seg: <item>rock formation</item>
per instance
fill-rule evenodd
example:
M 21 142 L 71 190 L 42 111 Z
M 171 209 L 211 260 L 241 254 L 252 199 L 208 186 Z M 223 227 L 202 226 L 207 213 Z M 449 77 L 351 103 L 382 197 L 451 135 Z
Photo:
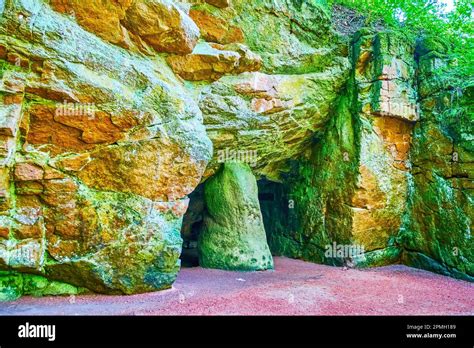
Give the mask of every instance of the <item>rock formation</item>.
M 199 240 L 199 262 L 201 266 L 209 268 L 216 268 L 234 270 L 263 270 L 273 268 L 273 261 L 267 242 L 258 199 L 257 182 L 248 165 L 239 163 L 225 163 L 221 171 L 205 183 L 205 200 L 208 212 L 204 218 L 204 227 Z
M 438 37 L 415 41 L 399 32 L 378 28 L 353 27 L 349 32 L 338 27 L 324 1 L 248 0 L 129 0 L 105 1 L 83 0 L 0 0 L 0 261 L 0 300 L 10 300 L 22 295 L 72 294 L 85 291 L 123 295 L 169 288 L 179 272 L 183 238 L 197 241 L 202 266 L 241 270 L 259 270 L 273 268 L 271 253 L 336 265 L 348 262 L 359 267 L 402 263 L 473 281 L 474 273 L 474 244 L 472 238 L 474 210 L 473 181 L 474 167 L 472 86 L 461 90 L 434 72 L 446 63 L 447 46 Z M 346 259 L 326 257 L 325 248 L 333 243 L 363 246 L 365 253 Z M 198 204 L 187 205 L 194 190 Z
M 187 195 L 197 186 L 212 154 L 212 145 L 205 133 L 200 109 L 162 58 L 157 55 L 152 59 L 108 43 L 121 44 L 109 38 L 107 30 L 119 30 L 113 26 L 98 25 L 100 33 L 89 33 L 97 28 L 86 16 L 90 8 L 100 5 L 94 1 L 85 9 L 85 1 L 65 2 L 76 12 L 77 25 L 73 17 L 56 12 L 65 9 L 56 1 L 51 6 L 41 1 L 12 1 L 2 10 L 0 43 L 2 64 L 1 76 L 2 109 L 2 203 L 0 255 L 0 266 L 7 285 L 19 277 L 26 281 L 24 274 L 39 276 L 99 292 L 116 293 L 133 293 L 166 288 L 173 282 L 179 269 L 181 219 L 188 205 Z M 167 25 L 169 36 L 182 52 L 189 52 L 197 39 L 197 28 L 189 17 L 169 2 L 138 2 L 125 13 L 131 15 L 126 25 L 136 20 L 145 25 L 140 15 L 152 21 L 162 15 L 177 27 Z M 135 27 L 133 32 L 154 47 L 154 37 Z M 193 27 L 194 39 L 184 40 L 189 24 Z M 108 8 L 98 7 L 97 11 L 106 17 Z M 26 287 L 18 286 L 16 291 L 34 293 Z

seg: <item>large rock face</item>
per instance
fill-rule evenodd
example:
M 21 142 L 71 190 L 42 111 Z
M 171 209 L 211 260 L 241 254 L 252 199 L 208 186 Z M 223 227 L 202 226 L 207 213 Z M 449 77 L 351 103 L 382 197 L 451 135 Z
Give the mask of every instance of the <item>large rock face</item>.
M 200 263 L 203 267 L 233 270 L 263 270 L 273 268 L 273 261 L 267 242 L 258 199 L 257 183 L 248 165 L 239 163 L 225 163 L 221 171 L 205 183 L 205 200 L 208 212 L 204 218 L 204 227 L 199 239 L 199 257 Z
M 287 186 L 278 199 L 292 202 L 287 215 L 268 223 L 270 245 L 276 253 L 332 264 L 339 264 L 346 261 L 362 265 L 371 265 L 397 262 L 402 249 L 394 241 L 400 228 L 407 198 L 407 186 L 409 162 L 408 154 L 413 124 L 417 117 L 415 110 L 415 95 L 413 76 L 410 72 L 414 65 L 414 47 L 407 43 L 407 39 L 394 33 L 363 32 L 358 34 L 354 42 L 352 54 L 353 69 L 352 76 L 332 107 L 332 117 L 325 132 L 311 148 L 304 160 L 299 163 L 285 182 Z M 340 258 L 326 253 L 327 247 L 333 244 L 358 246 L 364 252 L 360 255 L 346 255 Z M 269 208 L 267 214 L 271 220 L 277 214 Z
M 120 0 L 108 1 L 86 0 L 51 0 L 50 4 L 54 10 L 71 16 L 85 29 L 112 43 L 132 50 L 150 53 L 152 48 L 159 52 L 178 53 L 190 53 L 198 41 L 200 34 L 197 25 L 171 0 Z
M 206 135 L 200 110 L 162 58 L 148 59 L 107 43 L 83 29 L 70 18 L 53 11 L 60 3 L 53 2 L 53 8 L 40 1 L 12 1 L 3 10 L 0 30 L 1 74 L 2 156 L 1 181 L 2 185 L 0 267 L 8 272 L 17 271 L 33 274 L 99 292 L 116 293 L 135 293 L 169 287 L 177 275 L 181 248 L 180 230 L 182 217 L 188 205 L 187 196 L 199 183 L 212 153 L 211 143 Z M 79 23 L 89 30 L 94 30 L 89 21 L 80 21 L 84 2 L 69 2 L 77 11 Z M 168 3 L 159 13 L 169 12 L 169 17 L 185 15 Z M 180 22 L 184 33 L 188 22 L 176 19 L 176 27 L 168 33 L 173 41 Z M 192 49 L 192 42 L 174 41 L 185 52 Z M 102 26 L 101 37 L 113 27 Z M 101 7 L 98 12 L 107 14 Z
M 440 66 L 447 64 L 444 58 L 447 48 L 443 41 L 431 39 L 421 42 L 418 48 L 420 69 L 418 82 L 420 87 L 421 111 L 423 122 L 418 123 L 414 130 L 414 145 L 411 151 L 413 166 L 410 178 L 409 200 L 403 227 L 400 233 L 399 239 L 406 249 L 404 261 L 415 266 L 472 281 L 474 280 L 474 243 L 472 237 L 474 225 L 474 124 L 473 120 L 474 110 L 473 98 L 474 90 L 472 84 L 462 89 L 451 84 L 446 78 L 435 73 Z
M 434 73 L 444 62 L 440 43 L 436 41 L 417 46 L 396 32 L 375 33 L 364 30 L 356 35 L 353 46 L 353 74 L 346 87 L 332 108 L 332 117 L 323 136 L 319 137 L 301 161 L 295 161 L 290 173 L 279 185 L 263 182 L 260 188 L 265 193 L 274 192 L 272 202 L 263 202 L 262 209 L 270 247 L 273 253 L 319 262 L 363 266 L 380 265 L 400 262 L 472 281 L 473 242 L 471 233 L 474 202 L 472 195 L 472 86 L 462 89 L 451 86 Z M 328 253 L 334 244 L 338 246 L 363 247 L 363 253 L 357 255 Z
M 13 299 L 23 294 L 72 294 L 84 291 L 127 294 L 171 287 L 180 267 L 182 221 L 189 204 L 188 196 L 203 182 L 205 195 L 191 205 L 182 235 L 198 238 L 202 266 L 244 270 L 269 269 L 273 264 L 264 233 L 272 252 L 317 262 L 366 266 L 400 262 L 471 280 L 474 275 L 473 218 L 472 85 L 461 89 L 435 72 L 446 63 L 443 43 L 428 39 L 418 45 L 403 34 L 382 29 L 352 28 L 337 32 L 325 1 L 261 0 L 185 0 L 176 2 L 167 0 L 13 0 L 0 2 L 0 290 L 0 299 Z M 364 251 L 356 255 L 328 255 L 326 246 L 335 244 L 360 246 Z
M 243 153 L 256 153 L 256 161 L 250 163 L 255 173 L 279 182 L 281 174 L 288 171 L 288 160 L 300 155 L 308 146 L 314 133 L 322 133 L 328 121 L 331 106 L 350 75 L 350 66 L 347 46 L 331 29 L 331 20 L 326 8 L 318 1 L 306 1 L 302 2 L 261 0 L 255 1 L 235 0 L 230 7 L 220 10 L 206 4 L 195 5 L 190 12 L 207 40 L 214 40 L 229 47 L 240 47 L 244 45 L 261 59 L 258 71 L 247 61 L 245 72 L 237 76 L 225 76 L 210 84 L 196 84 L 197 97 L 208 133 L 214 145 L 214 156 L 206 172 L 205 177 L 212 175 L 219 167 L 219 154 L 228 151 L 235 151 Z M 214 23 L 213 31 L 202 23 Z
M 407 182 L 410 163 L 408 154 L 414 122 L 418 120 L 416 109 L 416 93 L 414 81 L 414 46 L 405 36 L 392 32 L 362 35 L 354 46 L 354 76 L 357 87 L 357 95 L 360 107 L 357 111 L 360 124 L 359 135 L 358 175 L 354 195 L 351 199 L 352 221 L 352 231 L 355 243 L 363 245 L 366 251 L 376 250 L 379 254 L 394 247 L 394 238 L 399 231 L 407 197 Z

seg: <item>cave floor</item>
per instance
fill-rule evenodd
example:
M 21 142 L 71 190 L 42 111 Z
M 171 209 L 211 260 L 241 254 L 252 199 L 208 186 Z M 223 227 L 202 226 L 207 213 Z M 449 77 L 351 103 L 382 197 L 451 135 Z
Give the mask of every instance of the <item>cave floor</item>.
M 474 284 L 421 270 L 398 265 L 361 270 L 339 268 L 279 257 L 275 257 L 275 271 L 244 273 L 205 269 L 199 267 L 182 269 L 172 289 L 159 292 L 127 296 L 89 295 L 35 298 L 26 296 L 14 302 L 0 304 L 0 315 L 454 315 L 474 315 Z

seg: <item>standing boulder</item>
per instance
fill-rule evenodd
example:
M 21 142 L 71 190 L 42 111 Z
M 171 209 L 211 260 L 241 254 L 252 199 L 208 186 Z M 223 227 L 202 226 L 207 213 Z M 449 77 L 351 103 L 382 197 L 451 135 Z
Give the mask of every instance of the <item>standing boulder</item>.
M 199 259 L 201 267 L 246 271 L 273 269 L 273 260 L 268 246 L 258 199 L 258 191 L 255 177 L 247 164 L 237 163 L 225 163 L 220 171 L 205 183 L 205 199 L 207 206 L 207 212 L 204 219 L 204 227 L 201 233 L 198 245 L 199 251 Z

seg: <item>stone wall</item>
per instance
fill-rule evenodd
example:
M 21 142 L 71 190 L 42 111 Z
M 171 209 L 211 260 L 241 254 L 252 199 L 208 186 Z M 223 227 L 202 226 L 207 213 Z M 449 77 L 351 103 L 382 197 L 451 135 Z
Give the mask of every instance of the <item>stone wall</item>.
M 291 172 L 276 189 L 276 202 L 262 205 L 271 250 L 276 254 L 331 264 L 363 267 L 399 263 L 422 268 L 472 281 L 472 261 L 474 244 L 471 238 L 473 209 L 472 188 L 472 87 L 459 88 L 460 81 L 444 78 L 435 70 L 446 65 L 446 47 L 439 40 L 429 39 L 416 45 L 401 34 L 394 32 L 375 32 L 364 30 L 355 35 L 352 45 L 353 76 L 333 106 L 331 119 L 324 134 L 313 138 L 313 144 L 300 161 L 294 161 Z M 360 256 L 327 257 L 326 250 L 335 243 L 339 245 L 363 246 L 364 254 Z M 283 212 L 280 219 L 276 218 L 276 206 Z
M 417 50 L 419 66 L 418 79 L 422 122 L 417 123 L 413 134 L 414 139 L 411 154 L 413 165 L 410 178 L 408 205 L 403 227 L 399 236 L 400 243 L 405 247 L 404 259 L 405 263 L 455 277 L 473 281 L 474 267 L 473 261 L 474 245 L 472 234 L 474 221 L 474 148 L 473 144 L 474 125 L 473 88 L 472 84 L 464 88 L 459 88 L 459 81 L 449 79 L 449 75 L 438 75 L 437 71 L 448 64 L 446 57 L 447 44 L 439 39 L 427 39 L 420 42 Z

